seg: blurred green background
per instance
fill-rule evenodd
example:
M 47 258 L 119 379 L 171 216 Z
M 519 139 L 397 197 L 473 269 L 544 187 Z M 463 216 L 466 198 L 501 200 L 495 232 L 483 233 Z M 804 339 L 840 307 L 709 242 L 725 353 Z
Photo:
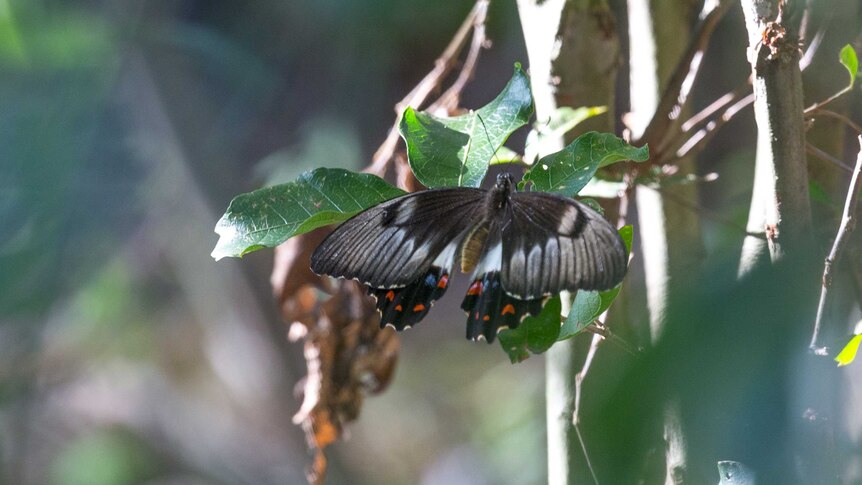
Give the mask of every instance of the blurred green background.
M 302 483 L 309 458 L 301 429 L 290 422 L 299 405 L 293 389 L 305 370 L 300 345 L 289 345 L 269 287 L 270 250 L 216 264 L 209 255 L 216 240 L 213 226 L 233 196 L 320 165 L 358 169 L 365 165 L 394 120 L 394 105 L 427 72 L 473 4 L 466 1 L 446 5 L 389 0 L 325 1 L 0 1 L 0 483 L 112 484 L 127 483 Z M 367 401 L 361 420 L 350 428 L 350 440 L 330 449 L 329 483 L 497 483 L 504 479 L 526 483 L 544 479 L 541 359 L 513 368 L 498 347 L 473 345 L 463 339 L 463 319 L 455 309 L 408 334 L 395 385 L 384 396 Z M 505 84 L 515 60 L 526 60 L 514 5 L 496 4 L 488 30 L 495 47 L 482 56 L 477 77 L 490 81 L 469 86 L 464 101 L 467 106 L 483 104 Z
M 300 345 L 289 345 L 269 287 L 270 250 L 216 263 L 208 256 L 216 240 L 213 226 L 233 196 L 264 184 L 288 180 L 312 166 L 362 168 L 395 120 L 393 106 L 424 76 L 472 6 L 472 2 L 408 2 L 389 0 L 254 1 L 0 0 L 0 483 L 31 484 L 214 483 L 302 483 L 309 456 L 301 430 L 290 422 L 299 405 L 293 390 L 305 371 Z M 539 356 L 513 367 L 499 347 L 464 341 L 457 291 L 452 291 L 421 326 L 406 332 L 396 378 L 386 393 L 366 401 L 360 420 L 349 427 L 349 439 L 331 447 L 328 483 L 519 484 L 545 482 L 544 362 Z M 735 259 L 743 235 L 732 225 L 744 226 L 750 194 L 754 131 L 750 112 L 731 122 L 699 161 L 703 173 L 720 172 L 720 180 L 703 188 L 701 203 L 723 217 L 703 220 L 712 266 Z M 514 2 L 494 2 L 487 30 L 494 47 L 482 53 L 476 78 L 464 94 L 462 105 L 477 108 L 493 97 L 509 79 L 514 61 L 527 62 Z M 737 85 L 747 74 L 740 12 L 733 10 L 716 35 L 713 63 L 704 67 L 700 106 Z M 523 134 L 512 138 L 513 149 L 523 140 Z

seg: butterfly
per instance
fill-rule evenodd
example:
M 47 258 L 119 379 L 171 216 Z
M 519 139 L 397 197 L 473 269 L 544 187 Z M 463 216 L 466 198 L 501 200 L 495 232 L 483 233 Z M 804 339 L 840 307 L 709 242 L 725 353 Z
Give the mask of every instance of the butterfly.
M 450 276 L 456 265 L 465 273 L 473 271 L 472 280 L 461 306 L 467 314 L 467 339 L 476 340 L 481 336 L 491 343 L 500 329 L 516 327 L 529 314 L 538 314 L 548 296 L 567 290 L 606 290 L 618 285 L 626 274 L 628 256 L 625 244 L 616 230 L 603 216 L 585 204 L 558 194 L 516 190 L 512 174 L 501 173 L 490 190 L 464 187 L 431 189 L 407 194 L 376 205 L 356 215 L 339 226 L 316 248 L 311 258 L 311 268 L 316 274 L 357 280 L 368 286 L 381 314 L 381 326 L 391 325 L 399 331 L 416 324 L 426 316 L 431 306 L 448 289 Z

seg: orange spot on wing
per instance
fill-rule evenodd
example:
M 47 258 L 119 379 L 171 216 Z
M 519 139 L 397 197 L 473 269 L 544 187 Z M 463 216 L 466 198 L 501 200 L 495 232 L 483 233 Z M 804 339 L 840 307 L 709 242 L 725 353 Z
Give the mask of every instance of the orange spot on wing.
M 469 288 L 467 292 L 467 295 L 476 295 L 481 294 L 482 288 L 482 283 L 479 279 L 473 282 L 473 283 Z
M 413 311 L 415 312 L 419 312 L 425 310 L 425 308 L 426 308 L 424 304 L 418 304 L 414 306 Z
M 501 315 L 511 314 L 515 314 L 516 313 L 515 308 L 512 304 L 507 304 L 503 309 L 501 313 Z
M 398 311 L 402 311 L 403 309 L 403 307 L 399 304 L 400 305 L 396 305 L 395 310 Z
M 387 300 L 392 301 L 394 300 L 395 294 L 393 290 L 389 290 L 385 296 Z
M 448 283 L 448 275 L 445 274 L 441 276 L 440 281 L 439 281 L 437 286 L 440 288 L 446 288 Z
M 485 321 L 489 321 L 490 319 L 489 315 L 484 315 L 486 316 L 483 316 L 482 320 Z

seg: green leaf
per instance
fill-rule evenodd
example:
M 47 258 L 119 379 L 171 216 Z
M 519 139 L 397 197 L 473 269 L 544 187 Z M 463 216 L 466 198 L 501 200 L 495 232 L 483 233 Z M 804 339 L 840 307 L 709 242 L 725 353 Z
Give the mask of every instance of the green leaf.
M 838 367 L 846 366 L 854 361 L 861 343 L 862 343 L 862 334 L 854 335 L 838 355 L 833 359 L 838 363 Z
M 578 291 L 569 314 L 562 326 L 557 340 L 563 340 L 573 337 L 582 331 L 608 309 L 618 295 L 622 284 L 620 284 L 610 290 L 602 291 Z M 633 229 L 630 224 L 621 228 L 619 232 L 630 254 L 631 251 L 633 234 Z
M 291 237 L 308 232 L 316 228 L 346 220 L 362 210 L 405 193 L 375 175 L 355 173 L 342 169 L 320 168 L 300 175 L 296 181 L 257 190 L 238 196 L 231 201 L 227 211 L 217 223 L 215 231 L 220 237 L 211 256 L 217 260 L 225 257 L 238 257 L 264 247 L 275 247 Z
M 501 331 L 498 336 L 502 347 L 509 356 L 512 363 L 518 363 L 528 358 L 530 353 L 539 354 L 546 351 L 557 341 L 557 337 L 560 331 L 560 324 L 561 302 L 560 297 L 556 296 L 547 301 L 539 315 L 526 317 L 516 329 L 506 330 Z
M 626 225 L 617 230 L 623 240 L 626 247 L 628 253 L 631 254 L 633 242 L 633 226 L 629 225 Z
M 477 111 L 453 118 L 443 118 L 416 111 L 409 107 L 404 112 L 399 127 L 400 132 L 406 143 L 410 166 L 418 180 L 427 187 L 459 186 L 479 187 L 484 177 L 494 154 L 513 131 L 527 123 L 533 111 L 532 97 L 528 78 L 520 66 L 516 65 L 514 75 L 501 93 L 491 102 Z
M 854 84 L 859 68 L 858 59 L 855 51 L 851 45 L 847 44 L 842 49 L 839 55 L 839 59 L 841 63 L 848 71 L 850 75 L 850 82 L 848 88 L 852 88 Z
M 546 152 L 543 147 L 549 139 L 554 143 L 585 120 L 606 112 L 608 107 L 602 106 L 596 107 L 582 107 L 575 109 L 568 107 L 559 107 L 553 111 L 547 121 L 538 121 L 534 123 L 534 127 L 527 136 L 525 147 L 525 154 L 524 158 L 528 163 L 532 164 L 540 153 Z
M 528 181 L 532 183 L 533 190 L 560 193 L 571 197 L 577 194 L 589 181 L 594 175 L 597 169 L 620 161 L 631 160 L 638 162 L 646 161 L 649 155 L 647 146 L 636 148 L 611 134 L 594 132 L 589 132 L 580 136 L 562 150 L 542 158 L 526 173 L 518 186 L 523 189 Z

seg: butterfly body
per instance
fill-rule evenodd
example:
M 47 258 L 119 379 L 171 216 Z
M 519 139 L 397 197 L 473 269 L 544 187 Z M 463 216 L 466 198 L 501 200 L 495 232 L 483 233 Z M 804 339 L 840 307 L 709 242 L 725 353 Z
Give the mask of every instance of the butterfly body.
M 627 259 L 626 249 L 616 230 L 596 211 L 568 197 L 540 192 L 517 192 L 511 174 L 501 174 L 490 190 L 471 188 L 439 188 L 408 194 L 367 209 L 341 225 L 321 243 L 312 256 L 311 266 L 314 273 L 358 280 L 370 287 L 369 293 L 375 296 L 383 325 L 390 324 L 399 330 L 417 324 L 448 288 L 450 274 L 457 263 L 464 272 L 473 271 L 473 279 L 461 306 L 468 313 L 467 338 L 475 339 L 481 336 L 490 342 L 501 328 L 515 328 L 527 314 L 538 314 L 546 297 L 564 290 L 605 290 L 616 286 L 625 275 Z

